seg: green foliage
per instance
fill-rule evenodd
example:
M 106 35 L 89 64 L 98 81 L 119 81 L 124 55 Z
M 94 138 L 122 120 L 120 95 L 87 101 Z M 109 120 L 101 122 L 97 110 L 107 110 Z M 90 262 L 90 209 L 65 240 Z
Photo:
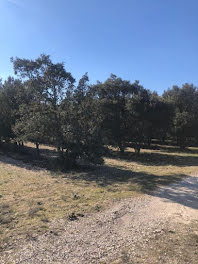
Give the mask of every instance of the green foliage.
M 3 140 L 9 140 L 10 137 L 12 137 L 12 129 L 11 131 L 12 119 L 11 110 L 9 106 L 8 102 L 5 95 L 1 89 L 0 90 L 0 143 L 2 139 Z
M 66 158 L 71 160 L 71 156 L 74 161 L 80 159 L 86 161 L 90 161 L 93 163 L 102 163 L 102 158 L 103 150 L 101 130 L 101 118 L 98 114 L 99 110 L 98 108 L 98 104 L 93 95 L 91 91 L 91 88 L 88 84 L 89 79 L 86 73 L 80 80 L 78 85 L 74 92 L 73 97 L 64 101 L 61 106 L 62 112 L 63 121 L 62 125 L 64 148 L 67 150 L 65 154 Z
M 127 133 L 127 115 L 128 115 L 126 107 L 127 99 L 132 96 L 134 87 L 130 83 L 129 81 L 125 81 L 112 74 L 104 83 L 99 83 L 92 88 L 95 91 L 99 106 L 100 113 L 98 114 L 101 116 L 104 141 L 104 143 L 114 145 L 119 147 L 120 151 L 124 151 L 126 144 L 128 131 Z
M 181 87 L 175 86 L 167 90 L 161 97 L 155 92 L 151 92 L 140 85 L 139 81 L 131 82 L 120 78 L 113 74 L 104 82 L 98 82 L 94 85 L 90 85 L 87 72 L 83 76 L 75 87 L 75 81 L 71 73 L 66 70 L 63 63 L 53 63 L 48 55 L 43 54 L 34 60 L 15 58 L 11 59 L 17 79 L 10 77 L 4 82 L 0 81 L 0 140 L 9 140 L 13 138 L 20 143 L 27 141 L 35 143 L 37 148 L 37 155 L 39 155 L 39 144 L 43 143 L 56 147 L 59 154 L 59 161 L 67 168 L 74 166 L 78 163 L 102 163 L 102 157 L 104 153 L 104 145 L 112 145 L 119 148 L 122 153 L 128 145 L 133 146 L 137 154 L 146 145 L 150 145 L 154 138 L 163 142 L 167 139 L 176 139 L 179 146 L 183 149 L 192 142 L 198 142 L 198 88 L 191 84 L 185 84 Z
M 146 90 L 137 82 L 134 84 L 136 88 L 135 93 L 132 98 L 128 100 L 128 113 L 129 111 L 128 119 L 129 141 L 131 141 L 132 142 L 136 152 L 139 153 L 140 149 L 147 139 L 148 136 L 151 136 L 150 133 L 151 124 L 150 119 L 150 112 L 149 112 L 151 107 L 150 102 L 150 95 L 148 91 Z
M 98 118 L 98 114 L 97 105 L 89 90 L 88 81 L 88 76 L 86 73 L 80 80 L 78 86 L 74 89 L 74 79 L 70 73 L 66 71 L 62 63 L 52 63 L 49 56 L 41 55 L 36 61 L 16 58 L 12 60 L 15 72 L 18 76 L 24 80 L 23 84 L 26 101 L 22 100 L 18 108 L 16 121 L 13 130 L 17 139 L 24 141 L 30 141 L 35 143 L 38 151 L 38 147 L 40 143 L 44 143 L 54 145 L 57 149 L 59 153 L 61 162 L 63 162 L 67 168 L 75 165 L 78 159 L 95 163 L 102 163 L 101 157 L 103 148 L 100 133 L 100 122 Z
M 33 60 L 21 59 L 17 58 L 12 60 L 14 67 L 15 73 L 25 80 L 24 84 L 33 96 L 30 102 L 29 114 L 26 115 L 29 123 L 27 130 L 25 128 L 25 133 L 23 133 L 27 139 L 31 140 L 35 131 L 39 131 L 35 139 L 37 142 L 41 142 L 41 138 L 46 136 L 44 131 L 48 130 L 48 135 L 47 136 L 51 138 L 52 143 L 56 146 L 58 150 L 61 148 L 62 143 L 61 126 L 60 113 L 60 109 L 59 105 L 61 104 L 62 100 L 66 98 L 71 92 L 73 85 L 74 80 L 70 73 L 65 70 L 63 63 L 52 63 L 49 56 L 45 55 L 41 55 L 39 58 L 34 61 Z M 49 127 L 46 121 L 46 112 L 53 128 L 49 130 L 48 129 Z M 22 118 L 21 123 L 23 123 L 24 116 L 22 113 Z
M 174 110 L 172 117 L 173 121 L 172 128 L 172 134 L 174 134 L 177 138 L 177 142 L 181 149 L 185 148 L 188 142 L 187 141 L 188 138 L 196 137 L 197 133 L 198 123 L 198 91 L 196 87 L 194 85 L 190 84 L 184 84 L 181 89 L 177 86 L 174 86 L 163 94 L 163 98 L 168 102 L 171 103 Z

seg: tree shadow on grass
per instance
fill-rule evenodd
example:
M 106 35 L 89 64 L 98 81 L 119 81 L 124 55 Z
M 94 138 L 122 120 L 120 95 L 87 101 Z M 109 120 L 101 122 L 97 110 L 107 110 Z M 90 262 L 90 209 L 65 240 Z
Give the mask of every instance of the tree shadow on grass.
M 32 155 L 27 153 L 7 152 L 2 152 L 0 149 L 0 162 L 1 162 L 12 165 L 29 170 L 35 171 L 39 171 L 45 169 L 51 171 L 59 171 L 58 167 L 56 167 L 56 159 L 54 158 L 46 158 L 40 157 L 39 159 L 35 159 Z
M 151 146 L 151 149 L 158 150 L 160 150 L 160 152 L 176 153 L 181 154 L 196 154 L 194 155 L 198 154 L 198 148 L 190 148 L 190 147 L 183 150 L 182 150 L 177 146 L 160 145 L 159 145 L 153 145 L 153 149 Z
M 198 177 L 189 176 L 184 174 L 174 174 L 164 175 L 160 176 L 143 172 L 136 172 L 128 170 L 122 168 L 118 168 L 106 166 L 102 166 L 94 171 L 92 171 L 85 173 L 79 177 L 74 175 L 73 180 L 84 180 L 87 182 L 94 182 L 102 187 L 109 187 L 112 192 L 116 191 L 116 184 L 128 183 L 130 191 L 136 191 L 153 196 L 163 198 L 166 202 L 168 201 L 180 204 L 193 209 L 198 209 Z
M 111 158 L 113 158 L 128 161 L 132 161 L 136 162 L 140 164 L 151 166 L 165 166 L 170 165 L 183 167 L 186 166 L 198 166 L 198 156 L 189 155 L 185 155 L 186 151 L 183 155 L 175 155 L 177 154 L 172 155 L 166 154 L 162 152 L 143 152 L 138 155 L 133 152 L 125 151 L 127 152 L 121 153 L 119 151 L 111 150 L 106 154 L 106 157 Z
M 116 184 L 120 185 L 121 184 L 127 183 L 130 191 L 136 191 L 154 196 L 158 196 L 165 199 L 165 200 L 184 205 L 191 208 L 198 209 L 198 177 L 187 177 L 187 175 L 175 174 L 164 175 L 160 176 L 143 172 L 137 172 L 130 170 L 125 169 L 121 167 L 113 167 L 105 165 L 100 166 L 96 166 L 80 172 L 74 172 L 73 174 L 63 174 L 63 178 L 65 175 L 75 182 L 84 180 L 88 183 L 94 183 L 101 187 L 110 187 L 109 190 L 113 192 L 116 191 Z M 7 164 L 13 165 L 30 170 L 41 169 L 43 168 L 35 168 L 30 165 L 5 156 L 0 156 L 0 162 Z M 162 187 L 161 189 L 157 187 Z M 183 181 L 179 180 L 183 179 Z M 119 185 L 119 189 L 121 188 Z
M 156 189 L 157 187 L 171 183 L 179 181 L 182 177 L 186 177 L 186 175 L 181 175 L 173 174 L 160 176 L 149 173 L 132 171 L 133 170 L 128 170 L 121 167 L 113 167 L 106 165 L 102 165 L 104 166 L 99 166 L 94 169 L 87 171 L 82 174 L 78 175 L 79 174 L 73 175 L 72 174 L 71 179 L 76 180 L 84 180 L 87 182 L 93 182 L 97 184 L 102 187 L 110 186 L 116 184 L 128 183 L 130 185 L 131 183 L 131 188 L 133 188 L 132 184 L 133 185 L 137 185 L 139 190 L 144 193 L 147 193 Z
M 138 155 L 130 151 L 126 151 L 122 153 L 116 150 L 108 149 L 107 147 L 105 157 L 123 160 L 136 162 L 143 165 L 154 166 L 165 166 L 170 165 L 183 167 L 186 166 L 198 166 L 198 155 L 196 156 L 194 155 L 198 154 L 198 149 L 187 149 L 184 151 L 180 151 L 178 147 L 173 146 L 157 145 L 151 145 L 150 148 L 146 148 L 148 152 L 142 152 Z M 30 146 L 25 146 L 22 152 L 16 152 L 16 147 L 13 143 L 9 143 L 5 145 L 6 152 L 5 150 L 6 155 L 30 164 L 34 166 L 44 168 L 53 171 L 61 170 L 60 165 L 58 162 L 58 154 L 56 150 L 48 147 L 43 146 L 40 150 L 40 157 L 36 157 L 36 151 L 34 147 Z
M 110 187 L 110 191 L 114 192 L 116 189 L 116 184 L 128 183 L 130 191 L 136 191 L 153 196 L 163 198 L 166 202 L 168 201 L 180 204 L 193 209 L 198 209 L 198 177 L 189 176 L 184 174 L 172 174 L 160 176 L 143 172 L 136 172 L 128 170 L 122 168 L 118 168 L 106 166 L 99 166 L 101 167 L 93 171 L 87 172 L 82 175 L 71 177 L 75 180 L 84 180 L 89 183 L 90 182 L 95 183 L 102 187 Z
M 52 171 L 59 171 L 60 169 L 57 163 L 58 154 L 56 150 L 54 149 L 50 149 L 46 146 L 42 146 L 42 149 L 40 149 L 40 154 L 39 158 L 36 154 L 36 149 L 32 146 L 25 146 L 21 149 L 19 150 L 14 143 L 3 143 L 5 144 L 1 145 L 0 152 L 0 161 L 2 161 L 6 160 L 6 163 L 10 163 L 12 165 L 16 165 L 22 168 L 25 168 L 31 170 L 39 170 L 46 169 Z

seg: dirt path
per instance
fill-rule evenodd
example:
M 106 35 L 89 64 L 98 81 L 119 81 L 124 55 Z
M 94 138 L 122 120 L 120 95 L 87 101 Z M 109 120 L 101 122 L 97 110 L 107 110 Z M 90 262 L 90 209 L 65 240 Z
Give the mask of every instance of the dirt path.
M 168 230 L 179 224 L 187 224 L 198 220 L 198 176 L 193 176 L 185 179 L 179 183 L 164 187 L 160 189 L 153 195 L 145 195 L 137 198 L 121 200 L 121 202 L 113 204 L 108 210 L 87 216 L 76 221 L 71 221 L 67 223 L 63 220 L 53 223 L 51 227 L 52 231 L 29 242 L 21 246 L 17 253 L 11 251 L 6 253 L 7 259 L 4 263 L 3 259 L 1 264 L 8 263 L 30 263 L 34 264 L 45 263 L 75 264 L 80 263 L 84 264 L 99 263 L 111 263 L 118 258 L 125 249 L 130 248 L 130 253 L 134 260 L 138 259 L 139 250 L 146 249 L 151 240 L 155 240 L 155 236 L 163 235 L 164 230 Z M 145 262 L 132 262 L 135 263 L 150 263 L 149 261 Z M 170 262 L 173 263 L 181 263 L 179 262 Z

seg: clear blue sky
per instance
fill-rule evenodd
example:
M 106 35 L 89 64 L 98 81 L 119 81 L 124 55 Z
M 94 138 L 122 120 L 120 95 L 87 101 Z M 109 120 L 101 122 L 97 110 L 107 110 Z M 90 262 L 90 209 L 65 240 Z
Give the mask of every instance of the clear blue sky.
M 90 81 L 104 80 L 112 73 L 132 81 L 139 80 L 145 88 L 161 92 L 174 84 L 180 85 L 185 82 L 191 82 L 198 86 L 198 0 L 31 0 L 0 0 L 0 76 L 4 79 L 9 75 L 13 75 L 12 67 L 9 57 L 36 58 L 42 53 L 51 54 L 53 61 L 65 61 L 66 69 L 72 72 L 73 76 L 78 80 L 85 72 L 89 73 Z

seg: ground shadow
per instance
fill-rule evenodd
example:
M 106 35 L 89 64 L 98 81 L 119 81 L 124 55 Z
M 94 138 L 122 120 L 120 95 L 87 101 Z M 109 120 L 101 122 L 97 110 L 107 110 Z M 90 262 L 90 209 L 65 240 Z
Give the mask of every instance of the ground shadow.
M 142 152 L 138 155 L 130 151 L 125 151 L 123 154 L 119 151 L 106 148 L 105 157 L 110 158 L 118 159 L 126 161 L 133 161 L 143 165 L 154 166 L 165 166 L 170 165 L 183 167 L 186 166 L 198 166 L 198 156 L 194 156 L 198 153 L 198 149 L 187 149 L 184 151 L 180 151 L 178 147 L 161 145 L 151 145 L 147 150 L 149 152 Z M 30 146 L 24 146 L 23 151 L 16 151 L 16 145 L 12 143 L 7 143 L 9 144 L 5 144 L 4 148 L 1 148 L 4 153 L 8 156 L 12 157 L 18 160 L 21 160 L 26 163 L 33 164 L 31 165 L 54 171 L 60 170 L 65 166 L 61 166 L 58 161 L 58 154 L 56 150 L 48 147 L 43 146 L 40 150 L 40 157 L 37 157 L 35 148 Z
M 177 184 L 173 184 L 166 186 L 163 187 L 163 189 L 158 189 L 156 190 L 154 195 L 165 199 L 165 201 L 169 201 L 183 205 L 194 209 L 198 209 L 198 177 L 193 176 L 185 179 L 181 182 Z
M 94 182 L 100 186 L 105 187 L 110 187 L 110 191 L 115 191 L 114 188 L 114 184 L 118 184 L 126 182 L 129 184 L 129 189 L 132 191 L 139 191 L 143 193 L 148 194 L 152 196 L 157 196 L 163 198 L 167 201 L 169 201 L 183 205 L 194 209 L 198 209 L 198 177 L 190 177 L 184 174 L 172 174 L 161 176 L 151 174 L 143 172 L 137 172 L 120 168 L 105 166 L 100 166 L 100 168 L 87 172 L 82 175 L 71 177 L 75 180 L 86 180 L 86 182 Z
M 108 158 L 113 158 L 128 161 L 132 161 L 136 162 L 140 164 L 151 166 L 164 166 L 171 165 L 183 167 L 184 166 L 197 166 L 198 164 L 198 156 L 189 155 L 190 152 L 189 153 L 185 152 L 184 155 L 175 155 L 177 154 L 172 155 L 166 154 L 162 152 L 143 152 L 138 155 L 133 152 L 125 151 L 127 152 L 122 153 L 118 151 L 113 150 L 109 150 L 106 154 L 105 156 Z M 188 155 L 185 155 L 185 153 L 188 154 Z
M 45 169 L 41 166 L 37 166 L 40 165 L 36 163 L 31 160 L 27 159 L 29 158 L 23 159 L 17 159 L 13 156 L 9 155 L 6 155 L 0 152 L 0 162 L 10 165 L 12 165 L 29 170 L 34 171 L 39 171 Z
M 23 146 L 23 147 L 19 149 L 14 143 L 5 143 L 0 147 L 1 162 L 3 158 L 7 160 L 7 163 L 13 164 L 13 158 L 14 160 L 15 165 L 16 165 L 20 167 L 32 170 L 32 169 L 37 170 L 45 169 L 49 170 L 54 171 L 60 170 L 59 165 L 57 161 L 58 155 L 57 151 L 54 149 L 49 149 L 48 147 L 42 146 L 42 149 L 40 149 L 40 154 L 41 155 L 37 156 L 36 149 L 32 146 Z M 9 162 L 9 158 L 11 159 Z
M 158 186 L 167 184 L 179 181 L 182 177 L 186 177 L 186 175 L 179 175 L 173 174 L 161 176 L 158 176 L 153 174 L 142 172 L 138 172 L 118 167 L 113 167 L 106 165 L 101 165 L 103 166 L 98 166 L 94 168 L 96 169 L 91 169 L 79 175 L 73 175 L 70 177 L 74 180 L 84 180 L 88 182 L 94 182 L 100 186 L 110 186 L 116 184 L 124 183 L 129 182 L 127 183 L 131 184 L 131 188 L 133 188 L 132 184 L 136 184 L 139 186 L 139 190 L 142 192 L 147 193 L 156 189 Z
M 160 150 L 162 152 L 175 153 L 186 154 L 184 153 L 189 154 L 198 154 L 198 149 L 196 148 L 186 148 L 183 150 L 182 150 L 177 146 L 160 145 L 159 145 L 153 145 L 153 147 L 147 149 Z
M 116 184 L 128 183 L 129 190 L 136 191 L 148 194 L 154 196 L 158 196 L 167 200 L 187 206 L 198 210 L 198 178 L 194 177 L 187 177 L 187 175 L 176 174 L 172 174 L 161 176 L 156 175 L 143 172 L 137 172 L 119 167 L 120 168 L 104 165 L 96 166 L 90 167 L 80 172 L 74 171 L 74 173 L 68 173 L 62 174 L 63 177 L 67 176 L 72 180 L 76 181 L 81 180 L 79 181 L 85 180 L 87 184 L 95 182 L 99 187 L 108 187 L 108 190 L 114 192 L 116 191 Z M 34 167 L 30 164 L 27 164 L 21 161 L 5 156 L 0 155 L 0 161 L 3 163 L 13 165 L 30 170 L 40 170 L 43 169 L 38 167 Z M 52 176 L 54 177 L 54 173 Z M 158 187 L 162 187 L 161 189 Z M 179 180 L 184 179 L 181 181 Z

